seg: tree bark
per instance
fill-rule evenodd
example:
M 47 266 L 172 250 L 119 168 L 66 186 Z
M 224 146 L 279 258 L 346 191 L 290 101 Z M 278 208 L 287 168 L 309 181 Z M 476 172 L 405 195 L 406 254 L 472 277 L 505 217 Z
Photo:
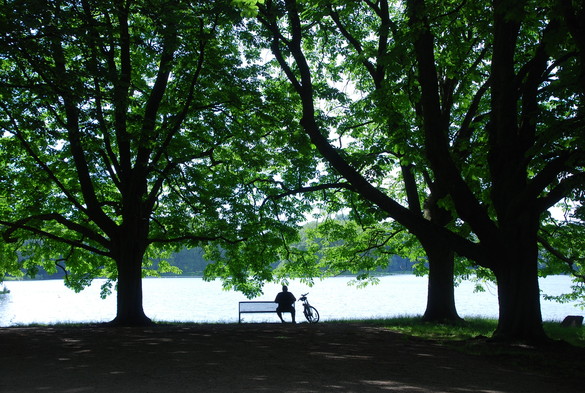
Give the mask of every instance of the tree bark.
M 148 221 L 138 219 L 128 219 L 120 228 L 117 241 L 113 249 L 113 258 L 116 263 L 118 272 L 117 293 L 117 314 L 111 324 L 121 326 L 147 326 L 153 323 L 145 314 L 143 308 L 142 273 L 142 263 L 147 247 Z M 138 203 L 132 206 L 135 208 L 140 205 Z M 140 217 L 139 213 L 136 216 Z
M 429 261 L 428 289 L 426 310 L 423 316 L 423 321 L 434 322 L 453 322 L 462 320 L 457 313 L 455 302 L 454 287 L 454 253 L 451 248 L 439 242 L 434 242 L 426 241 L 423 245 Z
M 497 256 L 493 271 L 496 277 L 498 286 L 499 316 L 498 326 L 493 336 L 495 340 L 537 342 L 547 341 L 547 337 L 543 329 L 540 302 L 540 293 L 538 279 L 538 249 L 536 240 L 538 228 L 538 218 L 524 215 L 516 218 L 515 223 L 503 225 L 500 245 Z
M 427 303 L 426 310 L 423 316 L 423 321 L 434 322 L 456 322 L 462 320 L 456 310 L 454 288 L 454 272 L 455 254 L 452 246 L 447 245 L 439 238 L 435 236 L 427 236 L 419 238 L 427 256 L 429 265 Z M 427 183 L 432 192 L 424 203 L 424 217 L 437 225 L 444 227 L 453 220 L 450 212 L 439 206 L 438 201 L 447 195 L 445 187 L 428 179 Z
M 120 326 L 146 326 L 153 323 L 146 315 L 142 306 L 142 267 L 128 266 L 129 265 L 121 266 L 118 263 L 118 289 L 117 287 L 118 296 L 116 312 L 116 317 L 110 324 Z
M 543 329 L 540 305 L 540 297 L 536 263 L 529 261 L 510 263 L 508 268 L 504 272 L 500 271 L 496 274 L 498 286 L 499 312 L 499 319 L 497 328 L 492 337 L 497 340 L 538 342 L 545 341 L 547 337 Z
M 145 314 L 143 308 L 142 275 L 142 254 L 139 255 L 130 255 L 127 259 L 116 261 L 118 271 L 117 294 L 117 313 L 115 319 L 110 323 L 119 326 L 146 326 L 153 323 Z

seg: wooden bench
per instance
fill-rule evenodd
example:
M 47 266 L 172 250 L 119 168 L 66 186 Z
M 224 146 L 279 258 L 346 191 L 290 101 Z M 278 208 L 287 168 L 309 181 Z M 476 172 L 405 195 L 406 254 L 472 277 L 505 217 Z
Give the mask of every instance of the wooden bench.
M 239 304 L 239 323 L 241 323 L 241 315 L 248 313 L 275 313 L 279 303 L 272 301 L 240 301 Z

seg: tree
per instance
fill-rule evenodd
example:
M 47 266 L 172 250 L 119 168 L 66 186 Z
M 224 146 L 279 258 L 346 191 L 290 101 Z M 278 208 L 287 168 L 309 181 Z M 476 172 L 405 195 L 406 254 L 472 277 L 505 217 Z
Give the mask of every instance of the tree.
M 248 275 L 247 294 L 257 291 L 258 283 L 270 277 L 269 264 L 276 258 L 270 247 L 295 235 L 293 223 L 303 211 L 296 202 L 276 205 L 261 203 L 275 185 L 274 175 L 285 162 L 289 166 L 290 154 L 269 155 L 273 130 L 267 124 L 278 116 L 267 117 L 255 85 L 258 66 L 241 62 L 244 56 L 236 38 L 247 33 L 238 29 L 238 17 L 221 1 L 190 2 L 149 0 L 137 1 L 106 1 L 80 0 L 44 2 L 17 0 L 4 4 L 2 16 L 2 65 L 0 77 L 0 119 L 3 167 L 0 224 L 5 241 L 16 245 L 24 267 L 42 263 L 49 270 L 59 266 L 68 271 L 68 283 L 78 291 L 95 277 L 108 277 L 104 293 L 117 281 L 117 311 L 115 324 L 139 325 L 151 322 L 143 311 L 141 279 L 152 257 L 165 257 L 165 251 L 212 242 L 228 256 L 231 249 L 246 247 L 248 251 L 237 257 L 247 265 L 240 269 Z M 309 161 L 300 173 L 312 170 Z M 163 272 L 169 264 L 161 263 Z
M 406 60 L 404 37 L 390 43 L 386 42 L 390 34 L 401 36 L 397 24 L 370 2 L 364 2 L 362 7 L 353 1 L 349 7 L 340 6 L 341 12 L 325 2 L 308 6 L 302 13 L 320 28 L 307 32 L 304 40 L 316 53 L 309 55 L 320 59 L 312 64 L 314 75 L 324 75 L 324 79 L 318 81 L 320 102 L 328 100 L 336 103 L 328 105 L 323 111 L 349 106 L 333 126 L 340 139 L 352 140 L 344 149 L 344 156 L 352 165 L 356 165 L 372 184 L 388 183 L 390 174 L 399 166 L 404 189 L 398 197 L 416 215 L 423 217 L 423 205 L 419 199 L 424 198 L 424 217 L 444 226 L 452 220 L 451 214 L 436 203 L 445 192 L 432 179 L 421 160 L 417 169 L 413 164 L 420 155 L 416 144 L 409 135 L 411 125 L 405 120 L 412 116 L 413 110 L 409 103 L 410 78 L 404 76 L 403 69 L 392 66 L 384 59 L 388 57 L 387 52 L 398 53 Z M 425 249 L 430 266 L 428 305 L 424 318 L 428 320 L 458 320 L 454 299 L 453 276 L 453 251 L 444 248 L 441 240 L 431 235 L 419 240 Z M 359 259 L 352 257 L 352 266 L 340 260 L 328 265 L 328 269 L 335 271 L 342 267 L 354 271 L 364 268 L 375 269 L 370 260 L 374 245 L 384 233 L 389 236 L 382 242 L 384 249 L 382 255 L 388 252 L 387 248 L 404 249 L 404 238 L 396 236 L 397 228 L 371 228 L 370 233 L 377 239 L 373 243 L 364 236 L 360 236 L 367 244 L 360 245 L 356 243 L 357 237 L 343 239 L 345 244 L 353 243 L 352 249 L 361 255 Z M 353 187 L 345 187 L 346 204 L 352 204 L 351 216 L 362 224 L 362 230 L 368 233 L 368 228 L 363 227 L 388 216 L 384 208 L 363 202 L 357 203 L 350 194 L 363 191 Z M 365 98 L 353 103 L 340 92 L 335 93 L 332 84 L 339 83 L 346 79 L 356 85 L 353 89 L 356 95 L 361 93 Z M 433 190 L 432 195 L 426 194 L 422 187 L 417 189 L 416 172 L 421 178 L 428 182 L 427 187 Z M 367 37 L 373 31 L 380 32 L 378 37 L 365 44 L 359 41 L 359 37 Z M 339 184 L 338 174 L 333 173 L 328 179 L 321 179 L 330 184 Z M 339 196 L 341 190 L 335 190 L 336 197 L 330 195 L 326 198 L 330 203 Z M 393 185 L 384 190 L 396 195 L 397 186 Z M 306 268 L 306 255 L 300 261 L 301 270 Z M 375 260 L 383 264 L 388 262 L 387 256 Z M 330 259 L 320 258 L 320 264 L 329 263 Z M 344 60 L 343 65 L 338 65 L 340 55 Z M 388 129 L 393 129 L 391 135 L 383 131 Z M 373 136 L 385 134 L 382 140 Z M 401 97 L 397 97 L 396 91 L 402 91 Z M 321 112 L 318 120 L 323 121 L 324 117 Z M 368 257 L 359 250 L 367 250 Z M 365 218 L 365 214 L 374 214 L 369 218 Z M 336 254 L 343 259 L 345 254 Z M 334 237 L 342 232 L 336 231 Z
M 422 142 L 419 136 L 410 132 L 412 122 L 420 118 L 420 105 L 416 101 L 417 94 L 413 72 L 414 66 L 405 27 L 406 21 L 400 17 L 400 7 L 386 1 L 376 2 L 362 2 L 361 6 L 342 7 L 338 4 L 327 4 L 326 12 L 333 26 L 321 28 L 325 32 L 336 30 L 344 40 L 336 49 L 336 53 L 343 53 L 352 78 L 366 97 L 359 102 L 357 110 L 353 109 L 347 119 L 354 123 L 359 120 L 364 124 L 371 123 L 375 134 L 386 131 L 382 138 L 371 138 L 372 130 L 366 130 L 362 135 L 352 132 L 352 136 L 362 145 L 357 157 L 371 162 L 368 169 L 362 164 L 361 171 L 380 172 L 382 179 L 374 180 L 379 184 L 399 166 L 404 190 L 400 201 L 415 214 L 423 215 L 427 219 L 441 227 L 453 223 L 453 214 L 439 204 L 447 194 L 446 188 L 434 179 L 425 158 L 417 148 Z M 425 252 L 429 267 L 428 271 L 429 279 L 427 305 L 423 319 L 429 321 L 455 321 L 460 319 L 456 310 L 454 294 L 454 252 L 432 236 L 418 238 Z M 341 42 L 328 36 L 325 41 Z M 369 112 L 368 107 L 375 108 L 373 117 Z M 354 125 L 346 124 L 344 128 L 353 129 Z M 390 54 L 394 57 L 393 61 L 387 61 Z M 470 52 L 468 45 L 461 43 Z M 376 32 L 373 40 L 371 32 Z M 364 82 L 369 77 L 370 83 Z M 364 119 L 358 117 L 360 112 Z M 388 164 L 388 156 L 392 158 Z
M 502 339 L 540 340 L 545 337 L 540 310 L 538 279 L 538 234 L 542 215 L 557 202 L 583 186 L 583 105 L 575 78 L 579 66 L 579 50 L 571 40 L 556 3 L 538 7 L 530 2 L 495 1 L 490 5 L 481 2 L 473 24 L 465 24 L 468 3 L 440 5 L 419 0 L 410 0 L 397 6 L 408 23 L 401 26 L 403 36 L 410 37 L 410 49 L 416 61 L 415 66 L 413 112 L 420 118 L 410 119 L 411 129 L 424 152 L 422 163 L 428 163 L 434 181 L 446 193 L 438 202 L 457 214 L 456 227 L 445 227 L 429 221 L 399 203 L 368 177 L 343 149 L 334 147 L 329 136 L 332 130 L 323 122 L 318 102 L 324 99 L 328 86 L 321 83 L 318 63 L 323 58 L 314 55 L 313 32 L 319 28 L 317 21 L 306 17 L 313 7 L 329 6 L 329 2 L 299 2 L 287 1 L 267 1 L 259 7 L 259 16 L 278 64 L 298 96 L 302 106 L 301 124 L 315 146 L 336 172 L 348 181 L 361 196 L 403 225 L 424 244 L 428 242 L 456 252 L 493 272 L 498 282 L 500 317 L 495 337 Z M 382 48 L 386 56 L 377 58 L 404 67 L 400 57 Z M 389 12 L 385 2 L 366 2 L 382 13 Z M 374 135 L 379 141 L 390 140 L 395 129 L 389 129 L 388 134 Z M 330 6 L 351 10 L 351 5 L 338 2 Z M 459 60 L 467 60 L 467 72 L 461 73 Z M 463 36 L 447 34 L 453 24 Z M 371 39 L 371 34 L 360 37 L 364 47 Z M 366 52 L 363 58 L 376 58 Z M 470 52 L 460 52 L 460 46 Z
M 309 45 L 320 53 L 309 55 L 319 59 L 319 64 L 312 64 L 314 76 L 322 74 L 334 82 L 347 81 L 352 84 L 353 94 L 364 97 L 351 104 L 335 127 L 338 137 L 352 140 L 343 150 L 343 157 L 358 169 L 371 184 L 392 184 L 383 191 L 392 195 L 414 214 L 425 218 L 442 227 L 453 222 L 453 215 L 438 203 L 446 196 L 446 189 L 433 179 L 425 159 L 418 147 L 422 142 L 419 137 L 410 132 L 420 107 L 414 100 L 417 94 L 412 70 L 414 66 L 408 45 L 408 35 L 404 30 L 405 20 L 400 15 L 401 11 L 385 2 L 349 2 L 346 6 L 341 3 L 317 2 L 303 9 L 303 16 L 310 18 L 310 23 L 319 27 L 303 32 L 304 45 Z M 425 250 L 429 266 L 429 293 L 424 319 L 437 321 L 458 320 L 454 299 L 454 254 L 434 232 L 434 228 L 429 227 L 427 236 L 417 238 Z M 351 211 L 363 223 L 363 215 L 373 207 L 379 209 L 372 219 L 379 220 L 388 214 L 385 207 L 371 204 Z M 391 235 L 382 242 L 387 248 L 392 238 L 393 249 L 404 249 L 404 237 L 395 237 L 396 229 L 388 229 L 384 232 Z M 318 89 L 330 82 L 318 80 L 316 94 L 334 96 Z M 397 179 L 402 181 L 404 191 L 397 193 Z M 368 193 L 367 189 L 352 188 L 348 192 Z M 394 180 L 389 180 L 398 166 L 400 175 Z M 347 100 L 341 100 L 338 106 L 347 105 Z M 380 236 L 380 229 L 374 229 L 375 236 Z M 372 243 L 365 246 L 371 254 Z M 395 58 L 391 61 L 387 61 L 391 53 Z M 339 57 L 343 55 L 343 63 L 339 64 Z M 345 200 L 350 202 L 353 198 L 349 195 Z M 356 268 L 363 265 L 355 262 Z

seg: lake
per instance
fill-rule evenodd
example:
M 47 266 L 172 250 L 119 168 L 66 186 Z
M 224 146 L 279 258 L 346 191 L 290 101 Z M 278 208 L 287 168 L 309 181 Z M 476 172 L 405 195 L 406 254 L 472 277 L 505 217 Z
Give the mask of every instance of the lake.
M 427 278 L 410 275 L 381 276 L 379 285 L 368 285 L 364 289 L 346 285 L 353 279 L 346 277 L 328 278 L 322 281 L 316 281 L 313 288 L 294 280 L 289 283 L 289 290 L 299 298 L 301 293 L 309 292 L 309 300 L 320 312 L 322 320 L 423 315 L 425 309 L 427 292 Z M 0 327 L 34 323 L 80 322 L 104 322 L 112 320 L 115 316 L 116 303 L 115 294 L 103 300 L 99 297 L 100 285 L 105 281 L 97 279 L 90 287 L 77 294 L 65 287 L 62 280 L 18 281 L 5 282 L 6 288 L 12 292 L 0 296 Z M 248 300 L 240 293 L 223 290 L 220 281 L 206 282 L 199 278 L 148 278 L 143 280 L 144 308 L 147 315 L 155 321 L 210 322 L 238 322 L 238 302 Z M 473 293 L 474 283 L 466 281 L 456 288 L 456 305 L 460 316 L 465 317 L 479 316 L 497 318 L 498 312 L 496 286 L 488 285 L 485 292 Z M 545 320 L 561 320 L 568 315 L 585 315 L 576 303 L 562 304 L 542 300 L 542 313 Z M 568 292 L 572 281 L 566 276 L 550 276 L 540 281 L 541 289 L 546 293 L 552 295 Z M 278 322 L 276 314 L 247 314 L 242 317 L 244 322 Z M 266 284 L 263 295 L 253 300 L 273 300 L 281 285 Z M 303 316 L 299 315 L 297 319 L 302 322 Z

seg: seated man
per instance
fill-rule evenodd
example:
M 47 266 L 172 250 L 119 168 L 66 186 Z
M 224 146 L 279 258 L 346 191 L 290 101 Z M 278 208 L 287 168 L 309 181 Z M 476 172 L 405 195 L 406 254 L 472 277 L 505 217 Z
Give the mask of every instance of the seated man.
M 296 300 L 295 296 L 292 293 L 288 292 L 288 289 L 286 285 L 282 285 L 282 292 L 278 293 L 274 301 L 279 304 L 276 310 L 279 317 L 282 323 L 286 322 L 282 317 L 282 312 L 290 312 L 292 317 L 292 322 L 295 323 L 295 312 L 294 303 Z

